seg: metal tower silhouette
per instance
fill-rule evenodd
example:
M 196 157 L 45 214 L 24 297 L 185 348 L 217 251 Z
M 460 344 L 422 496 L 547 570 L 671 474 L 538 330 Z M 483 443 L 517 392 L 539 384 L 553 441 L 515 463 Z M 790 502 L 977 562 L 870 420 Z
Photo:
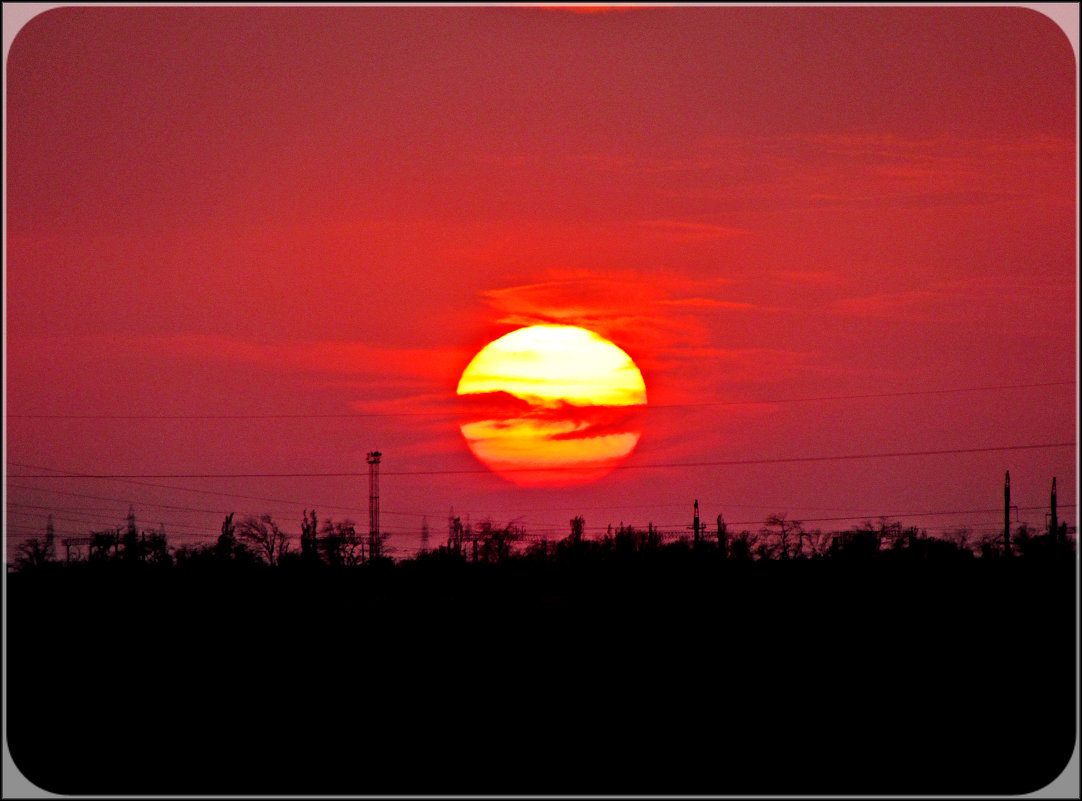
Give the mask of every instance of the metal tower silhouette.
M 1057 502 L 1056 479 L 1054 476 L 1051 489 L 1049 530 L 1053 542 L 1057 541 L 1059 537 L 1059 531 L 1057 513 Z
M 1009 471 L 1007 471 L 1005 476 L 1004 495 L 1004 556 L 1010 556 L 1010 480 Z
M 379 539 L 379 467 L 381 455 L 380 451 L 374 451 L 367 454 L 367 462 L 369 466 L 370 489 L 369 504 L 369 557 L 377 555 L 372 552 Z

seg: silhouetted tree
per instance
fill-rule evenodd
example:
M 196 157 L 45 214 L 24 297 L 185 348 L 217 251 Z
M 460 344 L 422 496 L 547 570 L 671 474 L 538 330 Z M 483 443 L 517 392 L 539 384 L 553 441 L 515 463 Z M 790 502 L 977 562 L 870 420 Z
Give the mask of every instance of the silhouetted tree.
M 280 559 L 289 549 L 288 535 L 281 530 L 269 514 L 265 514 L 258 518 L 252 517 L 247 518 L 236 528 L 236 535 L 243 540 L 251 544 L 252 549 L 272 567 L 277 565 Z
M 528 545 L 523 552 L 523 558 L 530 561 L 541 562 L 546 562 L 553 558 L 554 554 L 554 549 L 547 539 L 542 539 Z M 556 544 L 564 544 L 562 542 Z
M 913 541 L 921 534 L 920 530 L 912 526 L 903 528 L 900 523 L 896 523 L 891 529 L 892 537 L 890 548 L 891 552 L 895 553 L 902 552 L 910 548 Z
M 365 538 L 367 545 L 367 560 L 371 562 L 385 561 L 389 558 L 386 552 L 386 544 L 390 536 L 386 531 L 374 532 L 370 530 Z
M 616 530 L 613 540 L 614 551 L 618 554 L 627 554 L 639 552 L 656 551 L 661 547 L 662 539 L 660 531 L 656 529 L 652 523 L 648 523 L 647 531 L 636 529 L 631 525 L 625 526 L 622 522 Z
M 71 537 L 62 539 L 62 544 L 65 549 L 65 562 L 69 564 L 73 561 L 80 561 L 82 558 L 82 550 L 81 545 L 89 540 L 81 537 Z
M 622 521 L 617 528 L 613 537 L 614 549 L 617 554 L 628 554 L 636 552 L 640 548 L 641 542 L 641 538 L 631 525 L 625 527 Z
M 364 539 L 358 534 L 354 521 L 347 519 L 335 524 L 335 531 L 341 542 L 341 550 L 345 566 L 352 567 L 362 563 L 366 557 Z M 381 542 L 386 540 L 389 535 L 381 534 Z
M 880 545 L 880 532 L 871 524 L 866 522 L 847 531 L 835 533 L 833 542 L 831 546 L 831 554 L 836 557 L 848 559 L 868 559 L 877 557 Z
M 981 559 L 993 559 L 1002 556 L 1003 537 L 1001 531 L 987 531 L 980 535 L 977 541 L 977 550 Z
M 40 539 L 36 538 L 29 539 L 19 546 L 16 566 L 18 570 L 41 567 L 54 560 L 55 556 L 55 532 L 52 515 L 48 516 L 44 537 Z
M 854 529 L 858 538 L 864 538 L 867 551 L 878 553 L 884 548 L 884 543 L 900 547 L 898 543 L 904 541 L 904 533 L 900 522 L 888 523 L 886 518 L 880 518 L 877 524 L 866 521 Z
M 959 543 L 968 543 L 969 534 L 967 529 L 965 536 L 949 537 L 940 537 L 922 536 L 911 540 L 907 546 L 907 558 L 919 560 L 950 562 L 956 562 L 960 559 L 967 559 L 974 558 L 974 554 L 968 547 L 960 548 Z
M 480 549 L 480 557 L 487 562 L 501 562 L 509 557 L 512 543 L 522 539 L 522 532 L 511 524 L 502 527 L 496 526 L 490 520 L 486 520 L 481 523 L 479 531 Z
M 1073 542 L 1068 536 L 1066 521 L 1058 523 L 1056 532 L 1049 531 L 1039 532 L 1024 524 L 1020 525 L 1012 538 L 1012 542 L 1021 557 L 1032 560 L 1066 559 L 1073 560 L 1075 547 Z M 1002 535 L 997 538 L 1002 542 Z
M 729 545 L 728 558 L 734 561 L 750 561 L 752 558 L 752 544 L 750 532 L 745 530 L 729 538 Z
M 959 551 L 963 551 L 970 552 L 970 544 L 972 537 L 972 531 L 968 526 L 963 526 L 958 528 L 951 530 L 946 533 L 946 539 L 954 544 Z
M 122 557 L 123 561 L 130 564 L 142 561 L 143 555 L 133 507 L 129 506 L 126 522 L 126 527 L 121 539 L 122 545 Z
M 761 531 L 765 539 L 764 543 L 766 551 L 771 552 L 781 559 L 789 559 L 791 555 L 799 555 L 803 531 L 802 523 L 798 521 L 788 521 L 786 514 L 772 514 L 765 521 L 765 526 Z M 794 554 L 790 554 L 790 543 L 795 536 L 798 540 L 798 551 Z M 776 545 L 771 548 L 771 541 L 775 541 Z
M 464 534 L 465 540 L 471 543 L 471 560 L 476 563 L 478 559 L 478 535 L 468 517 L 465 525 Z
M 462 542 L 464 534 L 464 528 L 460 517 L 454 516 L 453 512 L 449 515 L 448 524 L 448 539 L 447 546 L 448 550 L 457 553 L 461 551 Z
M 143 559 L 147 562 L 154 565 L 173 565 L 173 558 L 169 551 L 169 541 L 166 536 L 166 524 L 162 523 L 158 527 L 158 531 L 144 531 L 143 552 Z
M 173 555 L 175 563 L 178 569 L 187 569 L 195 567 L 205 568 L 213 565 L 217 565 L 231 557 L 221 556 L 218 547 L 205 544 L 197 545 L 186 544 L 176 547 Z
M 820 529 L 808 531 L 801 528 L 797 533 L 798 543 L 796 554 L 797 558 L 820 558 L 828 552 L 833 535 L 823 533 Z
M 170 554 L 164 524 L 160 524 L 158 531 L 143 532 L 140 545 L 143 561 L 160 566 L 172 564 L 173 560 Z
M 91 562 L 98 562 L 108 560 L 111 556 L 115 556 L 120 538 L 120 529 L 106 529 L 108 530 L 92 531 L 90 535 L 89 552 L 88 557 Z
M 570 521 L 571 529 L 569 536 L 569 543 L 572 545 L 578 545 L 582 541 L 584 529 L 584 518 L 581 516 L 577 516 Z
M 1018 526 L 1012 538 L 1012 549 L 1017 550 L 1018 554 L 1024 557 L 1044 556 L 1052 539 L 1047 536 L 1039 534 L 1027 524 L 1024 523 Z
M 235 526 L 233 521 L 234 513 L 229 513 L 224 519 L 221 528 L 221 533 L 218 538 L 215 550 L 215 556 L 221 560 L 232 560 L 235 556 L 237 546 L 235 530 Z
M 313 508 L 310 518 L 307 510 L 304 510 L 302 518 L 302 532 L 300 541 L 301 547 L 301 557 L 304 562 L 311 563 L 319 559 L 317 540 L 317 520 L 315 511 Z
M 353 567 L 360 563 L 364 554 L 364 542 L 358 535 L 353 521 L 347 520 L 335 523 L 328 519 L 324 523 L 318 543 L 325 559 L 329 565 Z

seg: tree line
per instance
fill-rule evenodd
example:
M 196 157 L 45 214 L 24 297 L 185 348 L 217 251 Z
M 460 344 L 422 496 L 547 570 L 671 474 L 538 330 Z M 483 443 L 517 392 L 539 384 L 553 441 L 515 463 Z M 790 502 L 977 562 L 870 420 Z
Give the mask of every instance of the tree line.
M 475 526 L 453 516 L 449 517 L 447 543 L 429 550 L 427 521 L 421 531 L 422 550 L 401 562 L 426 563 L 469 563 L 598 561 L 689 556 L 735 562 L 870 558 L 904 558 L 939 561 L 1017 557 L 1038 557 L 1075 552 L 1064 522 L 1054 531 L 1040 532 L 1023 523 L 1010 535 L 1010 551 L 1006 553 L 1002 532 L 978 534 L 963 526 L 951 530 L 943 537 L 930 536 L 925 530 L 882 519 L 838 531 L 811 530 L 784 514 L 772 514 L 757 531 L 730 532 L 719 514 L 715 531 L 697 527 L 693 537 L 665 535 L 656 526 L 609 525 L 602 537 L 586 539 L 584 517 L 572 518 L 567 536 L 551 540 L 531 538 L 523 527 L 485 520 Z M 165 567 L 310 567 L 351 568 L 392 562 L 387 533 L 358 531 L 355 521 L 325 519 L 320 525 L 315 510 L 303 510 L 299 543 L 268 514 L 234 521 L 235 513 L 226 514 L 215 541 L 196 545 L 170 546 L 164 524 L 155 529 L 139 529 L 133 507 L 129 510 L 124 526 L 91 531 L 87 537 L 62 539 L 58 545 L 51 515 L 43 536 L 26 539 L 18 548 L 10 568 L 22 571 L 50 566 L 75 564 Z

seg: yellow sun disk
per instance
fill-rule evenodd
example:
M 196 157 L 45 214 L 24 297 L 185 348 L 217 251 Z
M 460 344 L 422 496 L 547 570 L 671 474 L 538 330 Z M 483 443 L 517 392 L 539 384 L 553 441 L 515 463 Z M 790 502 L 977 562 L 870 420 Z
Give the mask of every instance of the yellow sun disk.
M 458 386 L 458 394 L 467 394 L 503 391 L 520 398 L 559 399 L 571 403 L 601 405 L 633 405 L 646 403 L 645 385 L 638 369 L 624 351 L 585 329 L 567 326 L 533 326 L 513 332 L 490 343 L 477 354 L 464 371 Z
M 458 394 L 466 396 L 505 392 L 523 402 L 519 409 L 510 401 L 505 417 L 489 408 L 472 421 L 462 423 L 461 430 L 472 453 L 492 470 L 519 485 L 562 485 L 592 481 L 608 473 L 635 448 L 641 434 L 633 409 L 614 416 L 615 407 L 633 407 L 646 405 L 645 385 L 641 373 L 626 352 L 594 333 L 578 327 L 547 325 L 520 329 L 490 343 L 469 363 L 459 382 Z M 562 407 L 562 403 L 580 408 L 576 410 Z

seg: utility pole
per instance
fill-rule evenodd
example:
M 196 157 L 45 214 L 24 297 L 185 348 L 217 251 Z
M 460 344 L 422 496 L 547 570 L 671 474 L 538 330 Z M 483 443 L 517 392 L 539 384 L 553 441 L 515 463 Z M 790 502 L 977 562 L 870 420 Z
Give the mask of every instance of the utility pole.
M 1058 542 L 1059 532 L 1057 512 L 1056 477 L 1053 477 L 1051 490 L 1050 509 L 1050 533 L 1052 542 Z
M 1004 556 L 1009 557 L 1011 553 L 1010 548 L 1010 480 L 1009 471 L 1007 471 L 1005 476 L 1004 495 Z
M 694 504 L 693 529 L 693 538 L 695 545 L 698 545 L 700 538 L 700 517 L 698 501 L 696 498 Z

